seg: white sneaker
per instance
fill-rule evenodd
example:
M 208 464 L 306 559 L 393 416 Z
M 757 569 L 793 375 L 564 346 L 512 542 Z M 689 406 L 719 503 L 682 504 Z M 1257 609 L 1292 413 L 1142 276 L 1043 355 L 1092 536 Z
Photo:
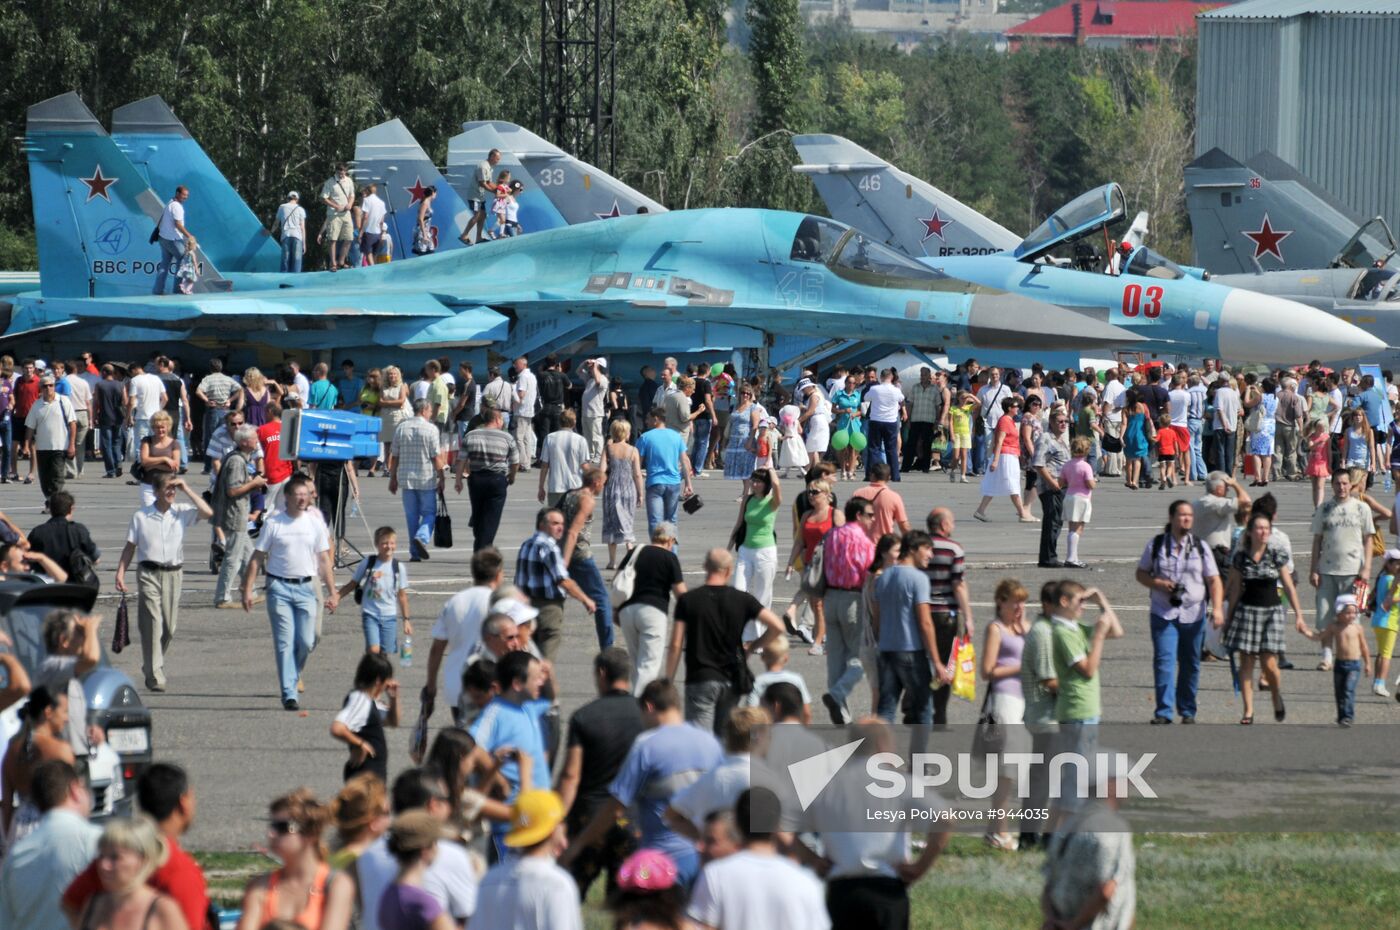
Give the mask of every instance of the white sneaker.
M 804 624 L 797 627 L 797 634 L 802 641 L 810 645 L 814 644 L 815 640 L 813 630 L 810 625 Z
M 1390 693 L 1386 688 L 1383 683 L 1374 683 L 1372 690 L 1373 694 L 1380 697 L 1390 697 Z

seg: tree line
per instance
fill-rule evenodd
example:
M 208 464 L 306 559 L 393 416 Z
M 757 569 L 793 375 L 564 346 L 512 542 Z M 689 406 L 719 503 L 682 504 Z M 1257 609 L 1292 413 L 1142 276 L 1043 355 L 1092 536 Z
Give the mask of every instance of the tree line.
M 1180 173 L 1192 150 L 1195 69 L 1192 48 L 1151 52 L 1053 47 L 1003 54 L 975 37 L 939 37 L 908 51 L 837 21 L 808 27 L 793 0 L 750 0 L 727 22 L 729 0 L 628 0 L 617 5 L 617 177 L 673 208 L 737 205 L 824 212 L 809 181 L 792 173 L 791 134 L 816 131 L 842 134 L 1020 233 L 1071 197 L 1110 178 L 1125 185 L 1131 210 L 1151 210 L 1154 246 L 1178 259 L 1190 252 Z M 466 119 L 500 118 L 536 127 L 540 59 L 538 5 L 532 0 L 183 0 L 154 6 L 129 0 L 0 0 L 0 79 L 11 90 L 0 99 L 0 114 L 10 138 L 0 175 L 0 268 L 35 267 L 27 168 L 20 145 L 27 105 L 75 89 L 101 121 L 122 104 L 157 93 L 165 98 L 258 215 L 268 220 L 288 189 L 317 190 L 335 162 L 352 157 L 355 132 L 389 118 L 400 117 L 439 165 L 445 163 L 447 141 Z

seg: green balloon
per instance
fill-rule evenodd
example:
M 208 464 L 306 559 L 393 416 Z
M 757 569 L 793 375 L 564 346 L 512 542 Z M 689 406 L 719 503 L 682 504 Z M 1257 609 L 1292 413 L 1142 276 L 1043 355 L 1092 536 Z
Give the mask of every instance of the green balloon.
M 868 440 L 863 432 L 851 430 L 850 446 L 858 452 L 865 450 L 868 444 Z
M 716 362 L 711 366 L 710 373 L 711 377 L 716 377 L 720 375 L 724 372 L 724 365 L 720 362 Z
M 839 452 L 847 448 L 850 441 L 849 435 L 846 430 L 839 430 L 833 434 L 830 441 L 830 445 L 832 449 Z

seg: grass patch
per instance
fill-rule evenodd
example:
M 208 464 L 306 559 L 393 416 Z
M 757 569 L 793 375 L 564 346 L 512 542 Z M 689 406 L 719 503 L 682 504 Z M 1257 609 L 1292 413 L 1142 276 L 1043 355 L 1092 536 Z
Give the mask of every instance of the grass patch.
M 1316 927 L 1370 927 L 1390 925 L 1400 907 L 1400 834 L 1217 834 L 1193 836 L 1155 834 L 1136 838 L 1138 930 L 1221 927 L 1237 930 L 1286 930 Z M 1007 854 L 989 849 L 973 836 L 957 836 L 933 871 L 912 890 L 912 926 L 956 930 L 991 930 L 1014 926 L 1038 926 L 1042 854 Z M 247 853 L 193 853 L 208 877 L 211 897 L 223 907 L 237 906 L 247 879 L 274 866 L 264 855 Z M 587 930 L 612 930 L 612 921 L 602 907 L 602 881 L 592 887 L 584 913 Z

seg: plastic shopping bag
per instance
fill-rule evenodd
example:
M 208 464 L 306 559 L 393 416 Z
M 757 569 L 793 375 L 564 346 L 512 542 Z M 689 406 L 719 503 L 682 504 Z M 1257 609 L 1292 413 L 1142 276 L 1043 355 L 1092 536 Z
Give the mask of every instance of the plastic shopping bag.
M 954 672 L 952 684 L 952 694 L 970 702 L 975 700 L 976 682 L 976 659 L 975 648 L 970 638 L 960 637 L 955 638 L 952 649 L 952 660 L 954 664 Z

